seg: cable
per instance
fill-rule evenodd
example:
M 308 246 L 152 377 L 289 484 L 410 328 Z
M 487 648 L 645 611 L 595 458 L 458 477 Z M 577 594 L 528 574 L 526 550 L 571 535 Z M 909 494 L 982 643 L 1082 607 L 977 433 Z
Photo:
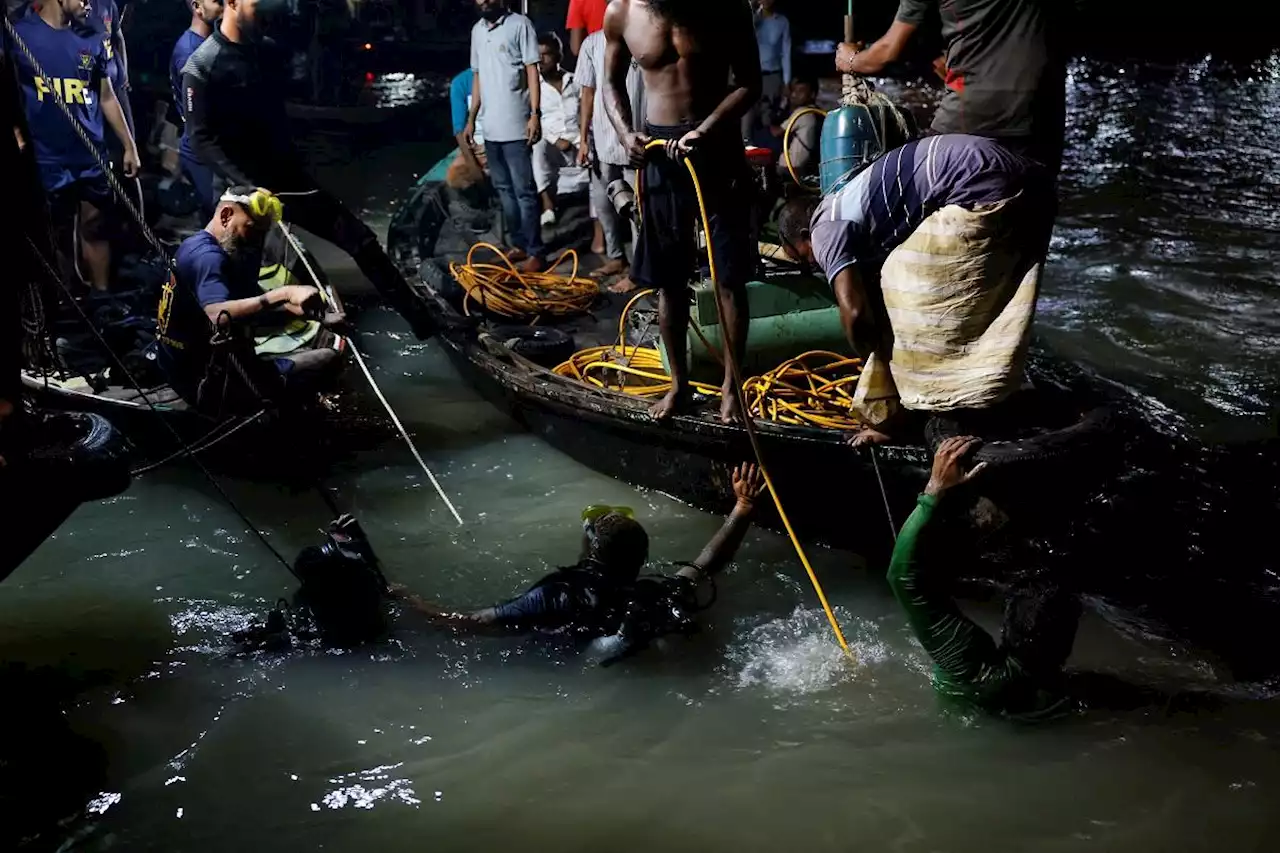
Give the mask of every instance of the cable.
M 586 312 L 600 295 L 599 285 L 591 279 L 578 278 L 579 262 L 577 252 L 571 249 L 564 252 L 548 271 L 537 273 L 522 273 L 500 248 L 489 243 L 476 243 L 471 248 L 464 264 L 450 264 L 450 272 L 466 293 L 464 312 L 469 315 L 472 302 L 490 312 L 514 319 L 570 316 Z M 476 264 L 473 259 L 479 250 L 490 250 L 502 261 L 502 265 L 492 263 Z M 572 258 L 572 271 L 568 277 L 555 274 L 555 270 L 568 258 Z
M 794 113 L 789 119 L 784 133 L 783 144 L 784 162 L 793 181 L 802 189 L 813 192 L 819 192 L 820 190 L 803 181 L 796 171 L 792 162 L 790 144 L 791 135 L 796 121 L 801 117 L 808 114 L 816 114 L 825 118 L 829 113 L 817 107 L 808 107 Z
M 766 464 L 753 421 L 748 412 L 741 375 L 731 331 L 721 316 L 721 325 L 726 345 L 725 351 L 733 382 L 733 389 L 742 412 L 742 422 L 760 469 L 782 523 L 813 586 L 841 649 L 851 661 L 856 661 L 814 570 L 786 512 Z M 709 238 L 712 232 L 704 196 L 696 168 L 691 159 L 686 157 L 684 162 L 689 172 L 698 201 L 702 224 L 708 239 L 708 257 L 711 277 L 718 304 L 722 303 L 714 249 Z M 666 143 L 654 140 L 646 148 L 663 148 Z

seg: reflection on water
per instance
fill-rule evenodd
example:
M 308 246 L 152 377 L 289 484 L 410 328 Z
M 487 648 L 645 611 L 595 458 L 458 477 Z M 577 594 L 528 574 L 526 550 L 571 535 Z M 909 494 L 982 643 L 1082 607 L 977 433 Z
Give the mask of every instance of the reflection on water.
M 23 760 L 0 763 L 0 850 L 14 847 L 12 814 L 26 814 L 18 840 L 44 829 L 29 849 L 160 851 L 508 849 L 545 850 L 1024 850 L 1209 851 L 1275 848 L 1279 721 L 1263 687 L 1231 687 L 1214 661 L 1099 606 L 1080 630 L 1076 666 L 1159 688 L 1035 730 L 942 711 L 927 684 L 928 665 L 883 584 L 846 554 L 818 550 L 812 557 L 855 653 L 851 664 L 841 654 L 784 539 L 753 531 L 698 634 L 605 670 L 539 643 L 452 636 L 399 613 L 392 643 L 363 651 L 236 654 L 226 635 L 292 589 L 289 579 L 191 470 L 169 469 L 144 478 L 126 496 L 83 509 L 0 589 L 0 657 L 63 680 L 4 679 L 4 696 L 31 696 L 25 723 L 1 727 Z M 1183 69 L 1077 63 L 1072 70 L 1071 138 L 1041 328 L 1057 349 L 1140 391 L 1165 423 L 1225 432 L 1238 416 L 1264 413 L 1277 377 L 1271 353 L 1280 331 L 1275 284 L 1277 156 L 1268 136 L 1280 113 L 1276 58 L 1242 70 L 1209 60 Z M 342 462 L 330 477 L 341 502 L 359 515 L 391 576 L 439 602 L 478 607 L 506 597 L 577 554 L 581 506 L 603 502 L 636 507 L 652 533 L 654 561 L 690 559 L 716 530 L 719 520 L 587 471 L 522 432 L 460 381 L 435 343 L 410 343 L 397 319 L 377 309 L 360 318 L 377 375 L 468 523 L 459 530 L 402 447 L 390 442 Z M 322 174 L 381 231 L 404 187 L 448 149 L 446 143 L 324 140 L 310 152 Z M 317 495 L 232 480 L 226 487 L 286 555 L 314 542 L 327 511 Z M 883 535 L 883 516 L 850 496 L 850 521 Z M 1186 704 L 1170 693 L 1210 690 L 1216 702 Z M 979 605 L 974 617 L 998 631 L 999 607 Z M 87 744 L 101 744 L 107 763 L 96 765 Z

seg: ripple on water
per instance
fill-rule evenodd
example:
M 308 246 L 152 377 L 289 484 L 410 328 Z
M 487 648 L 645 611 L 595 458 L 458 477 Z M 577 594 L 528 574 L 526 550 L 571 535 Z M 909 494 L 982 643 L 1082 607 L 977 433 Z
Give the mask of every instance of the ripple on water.
M 879 638 L 879 625 L 870 620 L 855 618 L 842 608 L 835 608 L 836 617 L 845 631 L 856 663 L 852 666 L 833 639 L 830 626 L 822 610 L 797 608 L 791 615 L 754 626 L 728 650 L 730 675 L 740 689 L 762 688 L 773 693 L 807 695 L 827 690 L 857 679 L 871 667 L 885 662 L 890 656 L 889 647 Z

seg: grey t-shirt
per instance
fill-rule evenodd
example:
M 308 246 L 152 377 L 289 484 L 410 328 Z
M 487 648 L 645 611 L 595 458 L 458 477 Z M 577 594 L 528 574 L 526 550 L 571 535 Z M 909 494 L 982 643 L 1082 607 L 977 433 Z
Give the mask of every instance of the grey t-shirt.
M 606 111 L 605 104 L 605 90 L 607 83 L 605 75 L 605 59 L 606 37 L 602 30 L 589 35 L 583 43 L 578 60 L 577 83 L 582 88 L 590 88 L 594 90 L 593 112 L 591 130 L 596 155 L 601 163 L 622 166 L 629 165 L 629 158 Z M 634 122 L 642 122 L 645 114 L 643 77 L 637 62 L 633 58 L 626 83 Z
M 900 0 L 897 20 L 918 26 L 924 23 L 930 9 L 937 7 L 941 18 L 943 40 L 947 47 L 948 89 L 931 124 L 935 133 L 964 133 L 1001 138 L 1020 138 L 1047 152 L 1042 159 L 1060 158 L 1065 118 L 1065 79 L 1066 57 L 1061 44 L 1066 0 Z
M 819 206 L 810 225 L 815 258 L 830 282 L 843 269 L 858 262 L 879 262 L 912 234 L 924 219 L 942 207 L 953 204 L 968 208 L 1006 200 L 1025 192 L 1032 212 L 1038 199 L 1047 199 L 1051 191 L 1043 168 L 1014 153 L 995 140 L 968 135 L 952 134 L 924 137 L 889 152 L 858 173 L 841 190 L 826 197 Z
M 516 13 L 508 13 L 495 26 L 482 19 L 473 26 L 471 44 L 471 67 L 480 79 L 481 105 L 480 117 L 487 142 L 511 142 L 525 139 L 528 122 L 531 112 L 527 67 L 538 64 L 539 56 L 536 30 L 528 18 Z

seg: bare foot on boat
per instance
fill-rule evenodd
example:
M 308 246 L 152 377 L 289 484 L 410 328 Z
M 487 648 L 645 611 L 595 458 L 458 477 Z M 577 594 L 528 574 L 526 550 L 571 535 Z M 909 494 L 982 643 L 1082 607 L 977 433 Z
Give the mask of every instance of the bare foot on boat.
M 891 441 L 891 437 L 885 433 L 870 427 L 864 427 L 852 435 L 847 441 L 848 445 L 855 448 L 887 443 Z
M 610 285 L 607 289 L 610 293 L 617 295 L 624 295 L 632 293 L 639 289 L 639 286 L 627 276 Z
M 741 424 L 744 419 L 737 395 L 732 384 L 727 384 L 722 389 L 722 402 L 720 414 L 720 419 L 723 424 Z
M 624 260 L 618 259 L 609 259 L 591 274 L 591 278 L 604 278 L 621 274 L 627 271 L 628 266 Z
M 675 415 L 681 413 L 687 409 L 691 401 L 692 394 L 690 388 L 677 388 L 673 386 L 667 395 L 650 409 L 649 415 L 656 421 L 665 422 Z

